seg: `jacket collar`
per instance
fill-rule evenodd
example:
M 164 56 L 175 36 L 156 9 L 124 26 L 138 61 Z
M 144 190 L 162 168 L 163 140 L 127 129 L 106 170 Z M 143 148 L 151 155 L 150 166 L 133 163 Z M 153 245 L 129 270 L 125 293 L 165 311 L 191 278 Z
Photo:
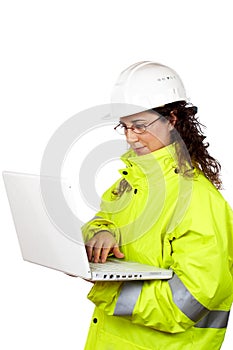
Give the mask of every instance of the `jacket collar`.
M 158 178 L 159 175 L 162 176 L 168 171 L 177 167 L 175 144 L 171 144 L 167 146 L 155 151 L 148 154 L 139 156 L 131 149 L 130 149 L 121 157 L 122 161 L 126 164 L 127 168 L 119 171 L 123 177 L 124 177 L 131 183 L 137 180 L 150 177 L 154 177 Z

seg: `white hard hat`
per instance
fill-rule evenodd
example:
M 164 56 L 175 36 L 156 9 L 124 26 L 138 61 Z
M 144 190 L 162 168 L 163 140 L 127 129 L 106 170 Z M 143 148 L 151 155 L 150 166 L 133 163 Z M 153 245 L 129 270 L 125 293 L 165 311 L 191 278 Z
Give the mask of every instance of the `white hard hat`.
M 187 100 L 186 92 L 183 84 L 178 74 L 173 69 L 158 63 L 147 61 L 143 61 L 130 66 L 121 73 L 113 89 L 112 93 L 111 102 L 115 104 L 128 104 L 132 106 L 140 106 L 137 111 L 141 111 L 162 106 L 169 103 L 182 100 Z

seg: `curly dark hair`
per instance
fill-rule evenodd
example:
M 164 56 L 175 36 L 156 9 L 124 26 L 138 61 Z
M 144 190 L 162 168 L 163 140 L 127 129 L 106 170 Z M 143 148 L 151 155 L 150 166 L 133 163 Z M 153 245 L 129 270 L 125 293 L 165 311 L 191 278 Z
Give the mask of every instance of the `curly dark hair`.
M 175 127 L 171 132 L 171 143 L 175 143 L 178 167 L 176 170 L 187 177 L 193 177 L 193 169 L 196 168 L 203 172 L 204 174 L 212 183 L 217 189 L 222 189 L 222 183 L 220 176 L 221 165 L 217 160 L 210 155 L 207 149 L 209 147 L 209 143 L 205 141 L 206 137 L 203 133 L 202 128 L 204 125 L 200 123 L 197 116 L 196 116 L 198 108 L 185 101 L 175 101 L 177 102 L 170 103 L 163 106 L 154 108 L 148 111 L 158 114 L 163 117 L 161 120 L 165 122 L 168 120 L 172 121 L 172 114 L 176 116 L 177 120 L 176 119 Z M 124 179 L 122 179 L 115 193 L 119 198 L 125 191 L 131 191 L 131 185 Z
M 159 107 L 151 109 L 166 118 L 166 120 L 170 120 L 172 115 L 175 115 L 177 118 L 173 132 L 171 132 L 171 142 L 178 141 L 179 148 L 177 150 L 178 158 L 178 162 L 180 169 L 184 168 L 185 163 L 189 162 L 190 167 L 195 167 L 202 171 L 206 177 L 210 180 L 217 189 L 222 189 L 222 183 L 220 176 L 221 165 L 217 160 L 210 155 L 207 149 L 209 147 L 209 143 L 205 141 L 206 137 L 203 133 L 202 128 L 204 125 L 200 123 L 197 116 L 197 107 L 190 104 L 185 101 L 178 101 Z M 180 147 L 182 141 L 186 147 Z M 186 156 L 188 151 L 188 157 Z M 185 171 L 183 171 L 183 172 L 185 176 Z

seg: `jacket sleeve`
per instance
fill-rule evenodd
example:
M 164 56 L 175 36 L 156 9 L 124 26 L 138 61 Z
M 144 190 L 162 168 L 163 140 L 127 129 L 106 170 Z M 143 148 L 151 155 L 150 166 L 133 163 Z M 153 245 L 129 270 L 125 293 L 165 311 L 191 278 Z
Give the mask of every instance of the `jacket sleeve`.
M 101 201 L 101 206 L 100 204 L 101 209 L 91 220 L 82 226 L 82 231 L 83 237 L 85 242 L 87 242 L 98 232 L 103 230 L 107 230 L 113 234 L 116 239 L 117 242 L 120 243 L 120 231 L 117 226 L 112 219 L 111 211 L 108 209 L 111 209 L 111 203 L 115 201 L 116 199 L 115 191 L 121 179 L 120 179 L 107 190 L 103 195 Z
M 100 308 L 110 315 L 129 317 L 133 323 L 153 328 L 165 332 L 175 333 L 182 332 L 194 325 L 197 327 L 204 324 L 211 326 L 211 322 L 218 328 L 225 328 L 228 320 L 233 291 L 232 286 L 232 278 L 227 250 L 227 240 L 221 238 L 221 235 L 211 230 L 208 234 L 204 232 L 192 230 L 187 230 L 183 232 L 174 232 L 168 236 L 165 245 L 171 249 L 172 259 L 171 267 L 174 272 L 173 278 L 169 280 L 117 282 L 106 282 L 96 283 L 90 292 L 88 297 Z M 223 227 L 222 235 L 226 234 Z

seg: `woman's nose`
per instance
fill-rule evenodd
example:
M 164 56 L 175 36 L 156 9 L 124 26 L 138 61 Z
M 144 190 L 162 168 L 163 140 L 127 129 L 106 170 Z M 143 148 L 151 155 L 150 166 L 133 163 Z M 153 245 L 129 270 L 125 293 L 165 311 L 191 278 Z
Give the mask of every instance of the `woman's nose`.
M 125 134 L 127 142 L 134 142 L 138 141 L 138 134 L 135 133 L 135 131 L 134 133 L 132 129 L 127 129 Z

